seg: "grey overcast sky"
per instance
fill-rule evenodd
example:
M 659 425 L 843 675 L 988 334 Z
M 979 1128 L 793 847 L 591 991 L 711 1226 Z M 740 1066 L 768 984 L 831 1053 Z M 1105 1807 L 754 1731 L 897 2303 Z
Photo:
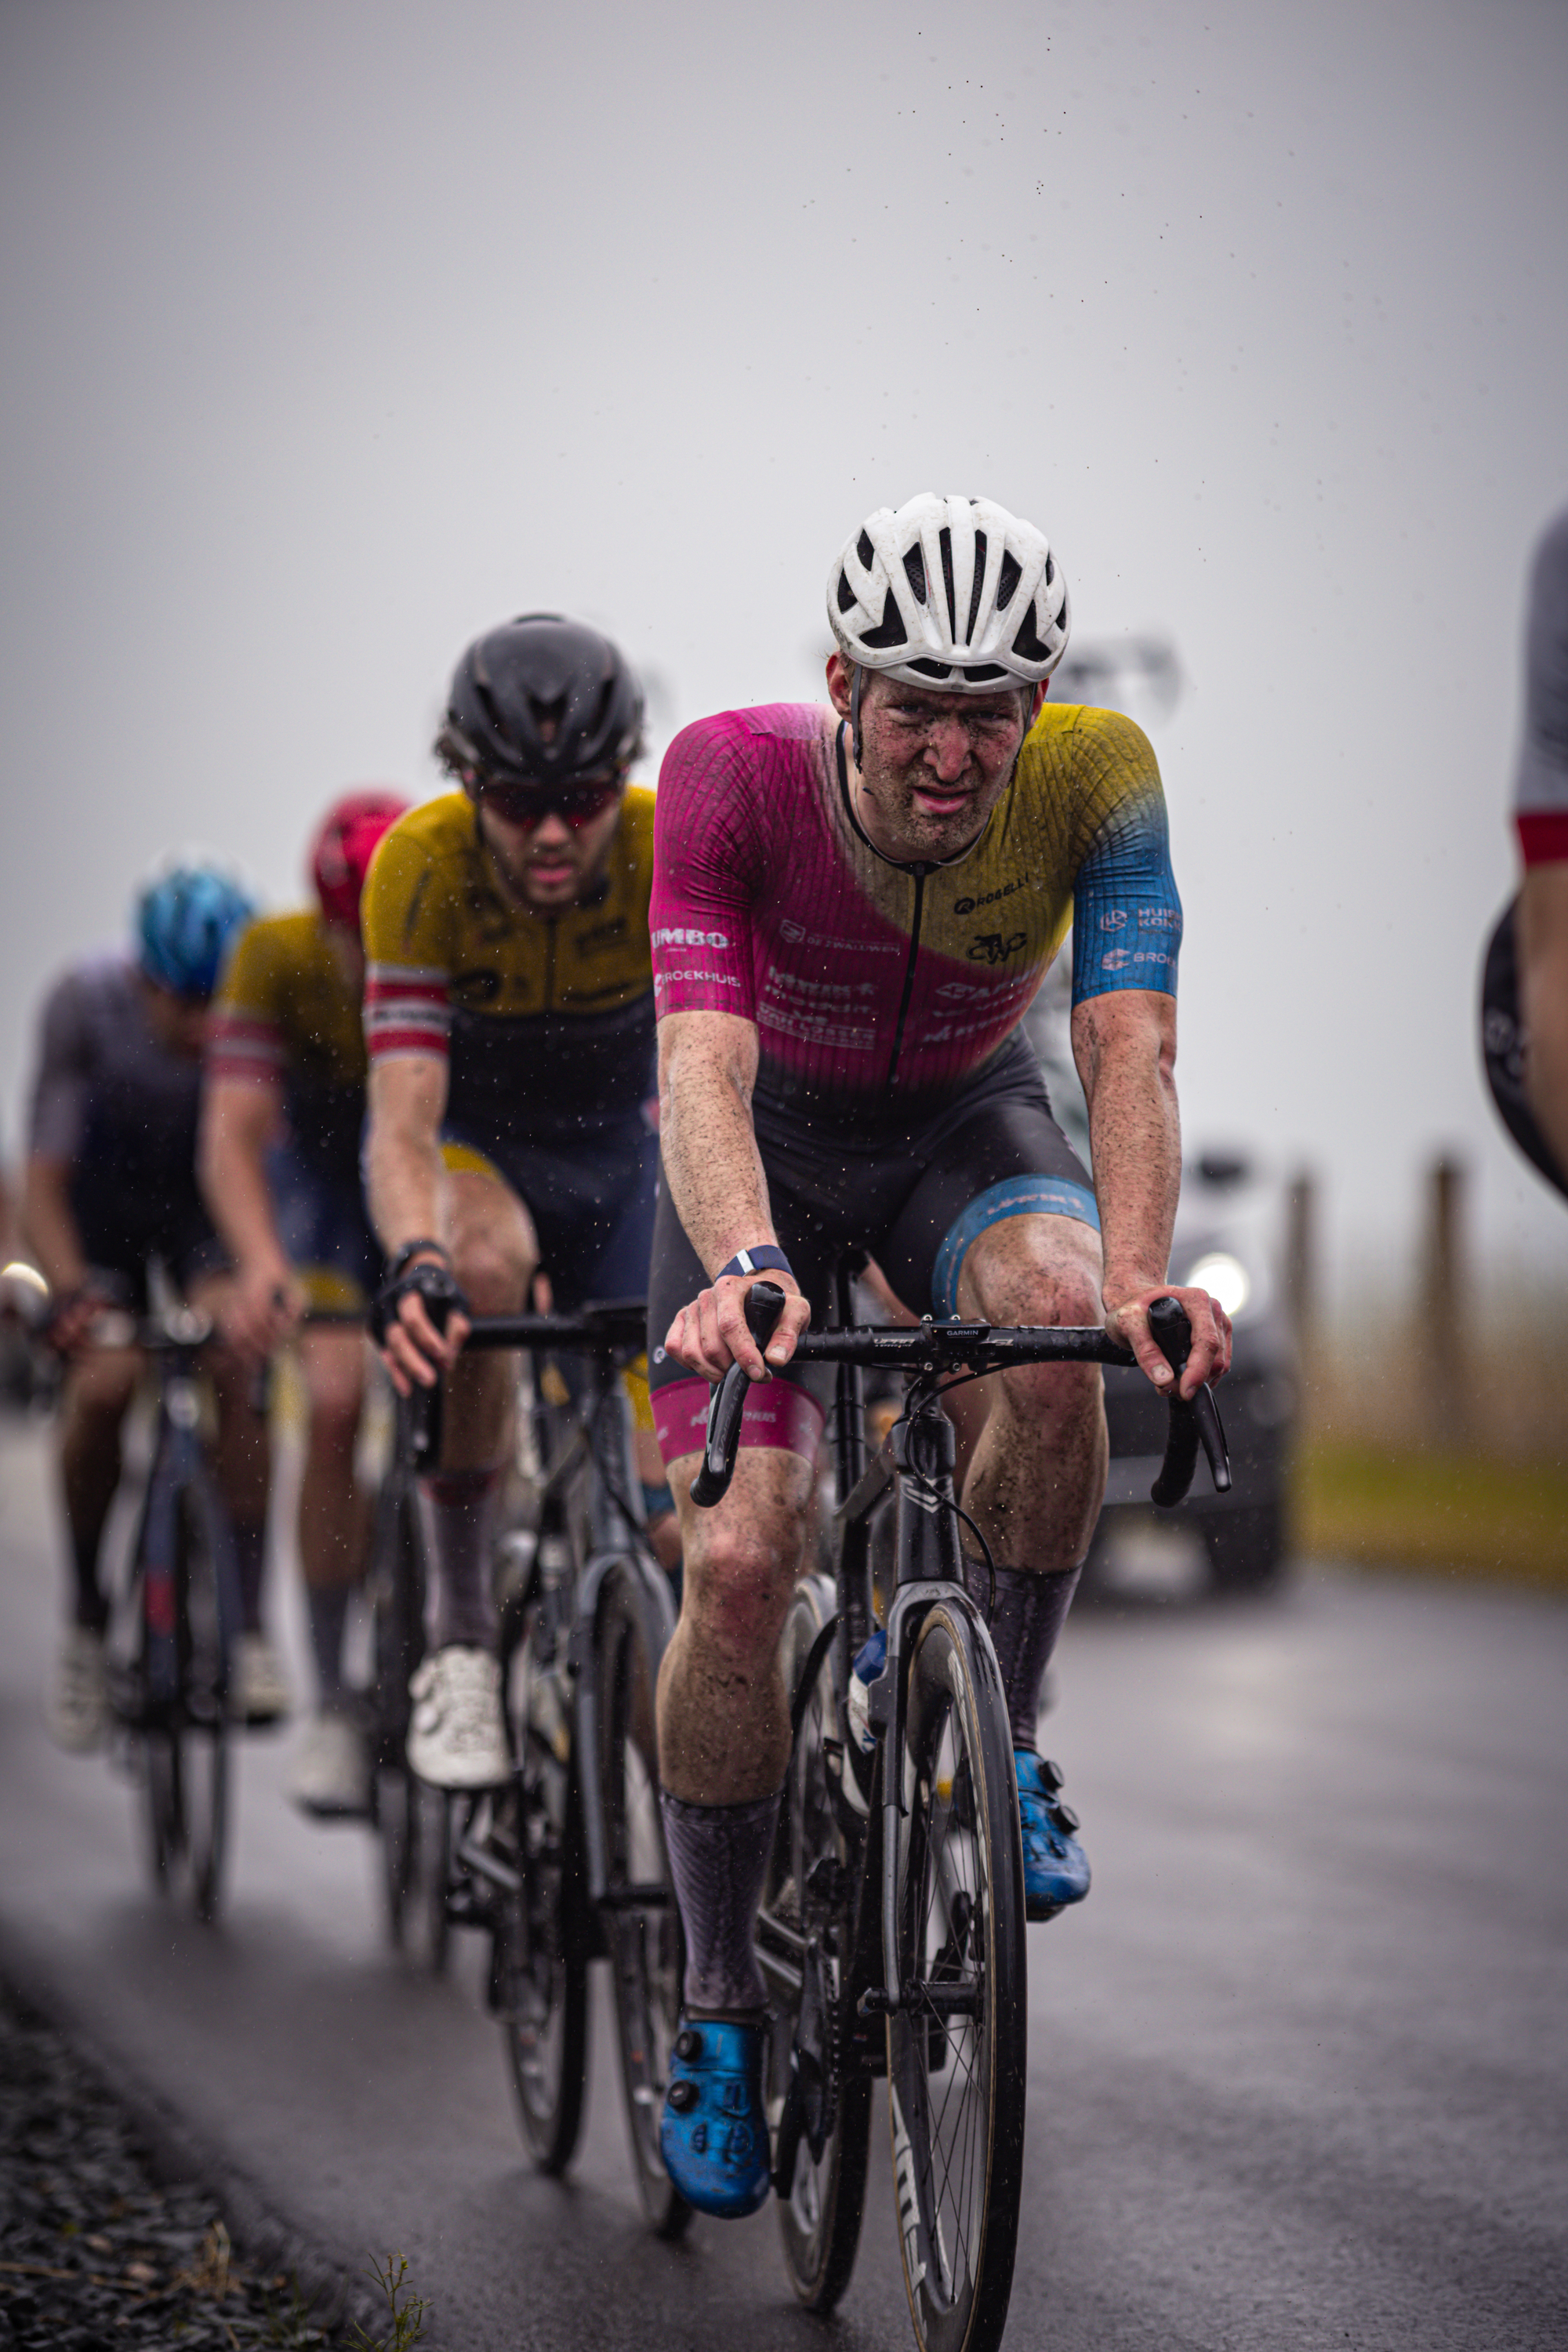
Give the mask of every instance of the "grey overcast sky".
M 242 861 L 276 905 L 299 897 L 302 840 L 326 798 L 361 778 L 436 788 L 426 749 L 446 676 L 467 636 L 516 609 L 559 604 L 608 626 L 654 680 L 657 741 L 710 708 L 817 693 L 829 559 L 864 511 L 926 488 L 985 491 L 1040 522 L 1059 551 L 1085 637 L 1156 627 L 1178 644 L 1187 690 L 1157 735 L 1187 917 L 1181 1076 L 1189 1140 L 1240 1137 L 1323 1171 L 1341 1244 L 1398 1262 L 1422 1161 L 1442 1145 L 1473 1159 L 1488 1248 L 1568 1273 L 1568 1220 L 1496 1138 L 1475 1068 L 1473 997 L 1480 941 L 1511 880 L 1505 803 L 1519 719 L 1519 644 L 1529 545 L 1568 487 L 1568 12 L 1560 0 L 1098 0 L 927 9 L 917 0 L 797 0 L 786 10 L 345 0 L 12 0 L 0 15 L 0 245 L 5 549 L 0 708 L 8 844 L 0 937 L 0 1087 L 14 1144 L 34 1005 L 47 974 L 121 933 L 133 877 L 170 844 L 208 843 Z

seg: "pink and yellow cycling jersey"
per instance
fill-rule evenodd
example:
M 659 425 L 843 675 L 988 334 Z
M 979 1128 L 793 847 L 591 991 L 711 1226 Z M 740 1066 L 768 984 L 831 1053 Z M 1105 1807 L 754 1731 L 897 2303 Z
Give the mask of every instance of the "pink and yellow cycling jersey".
M 666 752 L 658 792 L 651 923 L 657 1011 L 723 1010 L 756 1023 L 761 1045 L 760 1092 L 779 1105 L 867 1113 L 896 1122 L 925 1112 L 960 1090 L 1013 1032 L 1072 927 L 1075 1002 L 1119 988 L 1174 992 L 1183 917 L 1171 867 L 1163 793 L 1152 750 L 1138 726 L 1115 712 L 1047 704 L 1027 737 L 1013 778 L 979 839 L 956 861 L 901 866 L 883 859 L 862 834 L 850 807 L 841 726 L 828 709 L 788 705 L 726 712 L 688 727 Z

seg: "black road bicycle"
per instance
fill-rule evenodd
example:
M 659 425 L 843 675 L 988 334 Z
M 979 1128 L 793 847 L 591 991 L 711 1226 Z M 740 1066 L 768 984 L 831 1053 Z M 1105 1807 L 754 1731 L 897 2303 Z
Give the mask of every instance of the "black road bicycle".
M 830 2311 L 847 2287 L 857 2252 L 867 2174 L 873 2079 L 886 2075 L 903 2275 L 921 2352 L 994 2352 L 1005 2327 L 1016 2245 L 1025 2136 L 1026 1997 L 1022 1847 L 1006 1699 L 986 1625 L 969 1595 L 960 1557 L 952 1428 L 940 1404 L 946 1388 L 1014 1365 L 1133 1361 L 1102 1329 L 924 1322 L 916 1328 L 854 1326 L 850 1265 L 837 1273 L 837 1328 L 802 1337 L 795 1360 L 837 1364 L 835 1454 L 839 1500 L 832 1538 L 833 1573 L 807 1575 L 795 1589 L 782 1640 L 794 1737 L 784 1804 L 757 1927 L 757 1948 L 773 2008 L 768 2095 L 783 2251 L 795 2294 L 814 2312 Z M 1190 1405 L 1173 1396 L 1168 1446 L 1152 1500 L 1172 1507 L 1189 1491 L 1200 1442 L 1222 1492 L 1230 1475 L 1213 1397 L 1205 1389 Z M 893 1580 L 882 1594 L 887 1666 L 868 1689 L 871 1753 L 851 1736 L 848 1706 L 851 1664 L 876 1625 L 870 1542 L 878 1513 L 897 1503 Z M 716 1503 L 731 1478 L 747 1376 L 734 1366 L 714 1391 L 695 1502 Z M 860 1385 L 862 1367 L 903 1374 L 904 1412 L 868 1465 Z M 1151 1310 L 1151 1328 L 1173 1369 L 1185 1363 L 1191 1331 L 1178 1302 L 1164 1298 Z M 747 1318 L 761 1346 L 773 1333 L 784 1295 L 761 1282 L 748 1294 Z M 1074 1830 L 1077 1817 L 1060 1804 L 1058 1825 Z
M 684 1963 L 678 1910 L 669 1889 L 658 1798 L 653 1702 L 658 1667 L 676 1620 L 671 1586 L 647 1547 L 623 1370 L 645 1348 L 646 1307 L 637 1301 L 590 1305 L 575 1315 L 476 1318 L 466 1347 L 526 1350 L 549 1360 L 533 1390 L 563 1399 L 536 1412 L 541 1465 L 530 1515 L 536 1524 L 500 1538 L 497 1559 L 504 1703 L 514 1773 L 501 1790 L 447 1794 L 419 1784 L 405 1764 L 409 1676 L 424 1654 L 425 1540 L 415 1481 L 439 1454 L 439 1390 L 400 1402 L 394 1458 L 382 1490 L 370 1581 L 375 1639 L 375 1801 L 392 1933 L 441 1966 L 452 1927 L 475 1927 L 489 1936 L 489 2003 L 501 2024 L 524 2135 L 544 2171 L 563 2172 L 578 2145 L 587 2075 L 589 1961 L 610 1960 L 633 2165 L 647 2217 L 660 2234 L 678 2235 L 690 2215 L 664 2170 L 658 2138 L 671 2045 L 678 2029 Z M 572 1391 L 559 1383 L 561 1364 L 581 1366 Z
M 186 1876 L 199 1917 L 210 1921 L 216 1916 L 226 1854 L 231 1762 L 230 1674 L 241 1622 L 239 1580 L 231 1526 L 203 1439 L 204 1390 L 198 1361 L 215 1329 L 207 1314 L 181 1306 L 141 1319 L 109 1311 L 98 1320 L 93 1344 L 104 1348 L 137 1347 L 152 1359 L 159 1384 L 147 1485 L 138 1511 L 110 1670 L 110 1710 L 138 1780 L 145 1813 L 146 1849 L 154 1884 L 162 1890 Z

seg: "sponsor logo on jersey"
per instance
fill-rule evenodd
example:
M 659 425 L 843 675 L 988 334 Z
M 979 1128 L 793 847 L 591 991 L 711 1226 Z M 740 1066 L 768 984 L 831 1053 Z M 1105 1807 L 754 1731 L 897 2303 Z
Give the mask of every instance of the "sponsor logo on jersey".
M 968 960 L 993 965 L 999 964 L 1024 949 L 1026 943 L 1026 933 L 1020 930 L 1007 935 L 998 933 L 980 936 L 972 941 L 968 950 Z
M 670 946 L 711 947 L 724 950 L 730 947 L 729 936 L 720 931 L 705 931 L 699 929 L 681 927 L 667 927 L 655 929 L 650 936 L 654 947 Z
M 1128 917 L 1125 909 L 1114 908 L 1103 912 L 1099 919 L 1099 929 L 1107 931 L 1117 931 L 1126 927 Z
M 1139 909 L 1138 925 L 1141 929 L 1172 933 L 1180 930 L 1182 919 L 1178 910 L 1172 908 L 1148 907 Z
M 1118 949 L 1107 952 L 1099 960 L 1102 969 L 1114 971 L 1122 970 L 1131 965 L 1142 964 L 1168 966 L 1172 960 L 1168 953 L 1156 950 L 1127 950 Z
M 963 917 L 1010 896 L 1026 886 L 1028 877 L 1018 877 L 990 891 L 976 896 L 961 898 L 954 903 L 954 914 Z
M 900 954 L 902 950 L 898 943 L 809 932 L 806 929 L 791 919 L 781 919 L 779 928 L 782 938 L 790 944 L 808 944 L 848 952 L 870 954 Z

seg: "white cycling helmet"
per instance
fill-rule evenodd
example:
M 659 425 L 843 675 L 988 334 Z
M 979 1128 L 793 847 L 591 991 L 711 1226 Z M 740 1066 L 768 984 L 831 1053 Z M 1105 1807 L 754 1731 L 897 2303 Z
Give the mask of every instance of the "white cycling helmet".
M 1068 590 L 1043 533 L 989 499 L 921 493 L 897 509 L 881 509 L 870 515 L 835 561 L 827 583 L 828 617 L 846 658 L 908 683 L 954 692 L 984 693 L 1016 683 L 1032 686 L 1049 676 L 1066 650 L 1071 619 Z

